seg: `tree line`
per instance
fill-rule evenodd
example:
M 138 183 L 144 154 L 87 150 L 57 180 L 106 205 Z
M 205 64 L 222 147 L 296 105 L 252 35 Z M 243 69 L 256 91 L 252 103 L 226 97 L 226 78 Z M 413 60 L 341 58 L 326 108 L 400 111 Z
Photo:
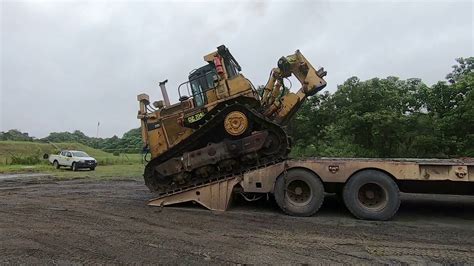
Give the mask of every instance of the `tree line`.
M 440 81 L 429 87 L 420 79 L 414 78 L 403 80 L 396 77 L 378 78 L 362 81 L 356 77 L 349 78 L 332 93 L 327 92 L 310 97 L 302 106 L 288 127 L 294 146 L 291 155 L 295 157 L 312 156 L 357 157 L 383 157 L 387 158 L 406 157 L 446 158 L 451 157 L 474 157 L 474 57 L 456 59 L 456 64 L 444 81 Z M 142 152 L 140 129 L 136 128 L 125 133 L 122 137 L 100 138 L 89 137 L 80 131 L 68 132 L 54 132 L 41 139 L 35 139 L 17 130 L 12 130 L 0 133 L 0 140 L 38 141 L 47 142 L 76 142 L 109 152 L 134 153 Z
M 130 130 L 124 134 L 121 138 L 115 135 L 109 138 L 100 138 L 90 137 L 78 130 L 73 131 L 75 132 L 52 132 L 46 137 L 37 139 L 29 136 L 29 134 L 13 129 L 6 132 L 0 132 L 0 140 L 23 141 L 30 141 L 51 143 L 70 142 L 76 142 L 98 149 L 113 153 L 140 153 L 142 149 L 141 133 L 140 128 L 136 128 Z
M 392 158 L 401 157 L 425 157 L 429 158 L 466 157 L 474 157 L 474 57 L 456 59 L 457 63 L 446 77 L 447 81 L 440 81 L 430 87 L 417 78 L 403 80 L 396 77 L 378 78 L 362 81 L 355 77 L 348 78 L 332 95 L 328 92 L 314 96 L 305 103 L 292 122 L 289 129 L 296 145 L 292 152 L 294 156 L 380 157 Z

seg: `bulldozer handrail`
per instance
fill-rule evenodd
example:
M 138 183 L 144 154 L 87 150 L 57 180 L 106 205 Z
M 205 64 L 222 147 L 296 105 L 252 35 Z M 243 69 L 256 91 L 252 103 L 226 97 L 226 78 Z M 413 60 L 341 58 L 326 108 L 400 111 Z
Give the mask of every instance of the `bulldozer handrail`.
M 211 90 L 215 88 L 215 87 L 208 88 L 204 90 L 200 90 L 202 91 L 199 93 L 194 94 L 190 88 L 189 84 L 194 81 L 195 81 L 204 77 L 206 77 L 206 81 L 207 80 L 207 76 L 212 75 L 212 76 L 216 74 L 212 72 L 208 72 L 205 74 L 201 75 L 182 83 L 178 86 L 178 93 L 180 100 L 182 96 L 188 96 L 189 98 L 193 98 L 196 96 L 202 95 Z M 182 88 L 185 84 L 186 90 L 188 95 L 183 95 L 181 92 Z

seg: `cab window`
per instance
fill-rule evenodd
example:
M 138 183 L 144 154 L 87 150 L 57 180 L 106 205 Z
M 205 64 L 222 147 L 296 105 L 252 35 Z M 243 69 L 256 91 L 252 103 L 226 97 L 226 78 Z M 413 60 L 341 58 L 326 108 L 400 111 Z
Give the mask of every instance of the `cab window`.
M 223 60 L 225 61 L 224 63 L 229 80 L 230 79 L 238 75 L 239 73 L 237 65 L 231 60 Z
M 207 97 L 206 92 L 209 90 L 214 88 L 214 77 L 217 75 L 213 64 L 209 64 L 202 67 L 193 72 L 189 77 L 189 81 L 191 86 L 192 95 L 194 100 L 195 106 L 204 106 L 207 102 Z
M 195 106 L 201 106 L 205 105 L 205 96 L 203 92 L 203 89 L 198 79 L 191 82 L 191 87 L 194 100 Z

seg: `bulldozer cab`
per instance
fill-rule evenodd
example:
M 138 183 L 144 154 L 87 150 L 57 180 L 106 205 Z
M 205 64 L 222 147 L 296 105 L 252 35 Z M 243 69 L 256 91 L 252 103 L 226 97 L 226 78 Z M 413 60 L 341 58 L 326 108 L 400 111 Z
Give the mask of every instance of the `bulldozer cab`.
M 207 55 L 203 58 L 208 62 L 208 64 L 192 71 L 188 76 L 188 80 L 179 86 L 178 91 L 180 99 L 184 100 L 188 99 L 188 96 L 193 98 L 194 107 L 202 107 L 219 99 L 224 98 L 229 95 L 229 91 L 228 84 L 224 81 L 233 79 L 240 75 L 241 67 L 226 47 L 222 45 L 218 47 L 217 51 Z
M 213 64 L 209 64 L 202 67 L 192 72 L 189 76 L 189 83 L 191 88 L 191 92 L 193 99 L 195 107 L 200 107 L 206 105 L 208 102 L 207 91 L 215 88 L 215 83 L 217 80 L 217 74 L 215 68 Z

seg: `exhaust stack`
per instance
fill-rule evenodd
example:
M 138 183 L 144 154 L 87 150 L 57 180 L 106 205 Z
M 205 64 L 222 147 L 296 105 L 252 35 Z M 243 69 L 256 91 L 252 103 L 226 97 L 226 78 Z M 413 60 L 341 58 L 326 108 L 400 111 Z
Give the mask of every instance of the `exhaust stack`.
M 159 85 L 161 89 L 162 95 L 164 100 L 165 106 L 166 107 L 170 106 L 170 102 L 169 97 L 167 93 L 167 90 L 165 85 L 168 81 L 169 80 L 165 80 L 161 82 L 159 82 Z

